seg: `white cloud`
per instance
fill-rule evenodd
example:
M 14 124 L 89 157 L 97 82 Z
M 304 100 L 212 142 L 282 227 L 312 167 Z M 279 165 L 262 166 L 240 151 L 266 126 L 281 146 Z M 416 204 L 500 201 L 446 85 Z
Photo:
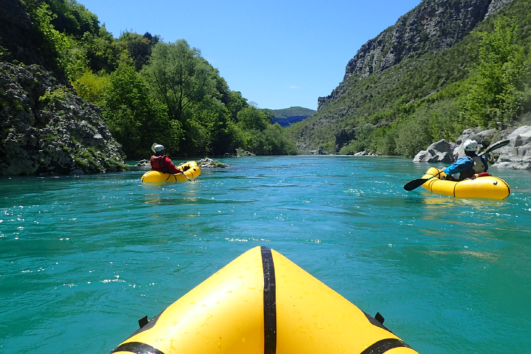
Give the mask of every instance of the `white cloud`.
M 298 89 L 301 87 L 293 85 L 288 87 L 291 89 Z

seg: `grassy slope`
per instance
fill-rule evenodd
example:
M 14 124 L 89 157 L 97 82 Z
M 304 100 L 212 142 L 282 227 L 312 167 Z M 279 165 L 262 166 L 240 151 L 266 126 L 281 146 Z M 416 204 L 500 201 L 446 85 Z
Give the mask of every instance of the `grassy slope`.
M 456 99 L 462 92 L 451 89 L 468 77 L 469 70 L 473 67 L 478 45 L 477 37 L 470 33 L 460 42 L 447 50 L 421 55 L 415 58 L 406 60 L 380 74 L 373 74 L 361 80 L 353 76 L 343 83 L 345 92 L 338 99 L 331 101 L 313 116 L 290 127 L 287 132 L 302 146 L 311 150 L 323 145 L 328 152 L 335 152 L 335 133 L 343 129 L 352 129 L 367 122 L 379 126 L 389 125 L 399 119 L 404 120 L 426 101 L 433 102 L 439 100 Z M 523 44 L 529 45 L 531 28 L 531 2 L 524 0 L 516 0 L 497 15 L 503 15 L 517 19 Z M 476 31 L 491 31 L 495 16 L 491 16 L 476 27 Z

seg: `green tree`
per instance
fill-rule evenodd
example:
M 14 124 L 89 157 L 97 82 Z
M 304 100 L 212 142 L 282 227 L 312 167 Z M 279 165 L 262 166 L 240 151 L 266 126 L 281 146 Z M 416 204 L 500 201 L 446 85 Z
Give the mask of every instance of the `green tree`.
M 143 78 L 136 72 L 131 59 L 123 55 L 118 69 L 110 75 L 109 80 L 110 84 L 105 91 L 102 109 L 103 116 L 108 127 L 115 138 L 122 146 L 129 158 L 144 157 L 149 156 L 151 145 L 155 142 L 163 144 L 168 154 L 175 154 L 179 149 L 179 139 L 182 135 L 181 124 L 177 121 L 168 121 L 166 107 L 161 103 L 152 98 Z
M 97 34 L 86 32 L 83 36 L 81 42 L 86 51 L 87 65 L 93 72 L 98 72 L 103 71 L 109 74 L 118 68 L 118 60 L 121 52 L 112 34 L 108 32 L 104 26 L 100 26 Z
M 515 21 L 505 17 L 499 17 L 494 24 L 494 32 L 475 32 L 481 38 L 478 63 L 468 82 L 468 93 L 462 102 L 464 116 L 470 124 L 486 127 L 495 125 L 499 122 L 505 125 L 513 121 L 529 102 L 531 97 L 527 84 L 530 78 L 529 61 L 526 57 L 524 47 L 518 44 L 516 36 L 517 28 Z
M 174 43 L 158 42 L 153 49 L 149 64 L 145 66 L 142 72 L 154 97 L 166 105 L 170 120 L 179 121 L 184 127 L 194 115 L 209 105 L 211 100 L 216 93 L 215 86 L 211 76 L 213 68 L 202 58 L 199 50 L 190 47 L 185 40 L 180 40 Z
M 97 105 L 102 104 L 104 92 L 109 83 L 109 79 L 108 75 L 102 75 L 102 76 L 94 74 L 91 70 L 85 68 L 85 70 L 78 79 L 71 83 L 72 84 L 79 96 L 84 99 Z
M 40 45 L 39 49 L 46 59 L 54 68 L 54 70 L 64 75 L 71 81 L 75 80 L 83 71 L 86 64 L 86 55 L 85 51 L 75 38 L 57 30 L 51 22 L 58 16 L 50 10 L 49 6 L 45 3 L 41 3 L 35 0 L 29 0 L 26 4 L 26 8 L 34 24 L 34 29 L 36 38 Z
M 153 36 L 147 31 L 143 36 L 139 34 L 127 31 L 121 34 L 117 42 L 124 49 L 126 49 L 133 60 L 137 71 L 140 71 L 144 65 L 148 63 L 152 50 L 155 44 L 159 43 L 160 37 L 158 36 Z
M 86 9 L 84 5 L 77 3 L 76 0 L 44 0 L 44 2 L 48 4 L 51 11 L 56 15 L 52 22 L 53 25 L 59 32 L 72 35 L 79 39 L 87 32 L 92 33 L 97 33 L 99 28 L 99 21 L 96 15 Z
M 252 106 L 246 106 L 240 110 L 237 114 L 238 121 L 242 128 L 248 130 L 254 130 L 263 131 L 270 123 L 271 119 L 266 112 L 260 110 Z

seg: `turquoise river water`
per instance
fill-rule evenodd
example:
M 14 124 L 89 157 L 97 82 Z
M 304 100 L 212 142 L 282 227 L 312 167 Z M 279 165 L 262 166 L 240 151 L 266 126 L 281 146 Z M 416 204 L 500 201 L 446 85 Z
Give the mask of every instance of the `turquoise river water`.
M 151 318 L 235 258 L 253 247 L 264 245 L 277 250 L 369 314 L 381 313 L 386 318 L 385 325 L 420 353 L 529 353 L 531 346 L 531 172 L 522 171 L 491 170 L 508 182 L 513 192 L 507 200 L 460 199 L 432 194 L 421 188 L 406 193 L 402 185 L 422 175 L 429 165 L 415 165 L 409 159 L 323 156 L 220 159 L 231 165 L 229 169 L 205 170 L 195 182 L 149 186 L 140 182 L 142 171 L 86 176 L 0 178 L 0 353 L 108 353 L 138 328 L 137 320 L 146 315 Z

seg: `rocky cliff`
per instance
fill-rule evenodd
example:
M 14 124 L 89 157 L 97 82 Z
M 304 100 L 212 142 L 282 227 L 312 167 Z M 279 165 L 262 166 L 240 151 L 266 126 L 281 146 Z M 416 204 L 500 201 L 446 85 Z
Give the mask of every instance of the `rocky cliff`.
M 99 114 L 98 108 L 83 101 L 74 91 L 50 58 L 40 50 L 34 27 L 20 0 L 1 0 L 0 23 L 0 175 L 39 175 L 97 173 L 127 169 L 120 145 L 114 140 Z
M 100 116 L 98 108 L 85 102 L 66 86 L 62 85 L 43 68 L 35 64 L 26 67 L 0 62 L 0 175 L 35 175 L 99 173 L 110 171 L 119 171 L 125 168 L 121 147 L 115 142 Z
M 488 16 L 496 13 L 513 0 L 426 0 L 404 16 L 400 17 L 396 24 L 388 28 L 375 38 L 364 44 L 347 64 L 343 81 L 329 96 L 318 98 L 318 111 L 330 101 L 338 98 L 347 91 L 346 81 L 353 76 L 362 79 L 374 73 L 380 73 L 407 59 L 426 53 L 450 48 L 471 31 L 477 24 Z

